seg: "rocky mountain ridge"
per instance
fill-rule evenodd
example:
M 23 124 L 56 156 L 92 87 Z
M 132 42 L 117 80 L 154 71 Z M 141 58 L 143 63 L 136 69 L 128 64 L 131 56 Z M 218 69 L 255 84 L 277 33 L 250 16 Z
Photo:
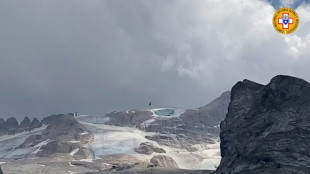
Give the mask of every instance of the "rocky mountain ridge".
M 162 108 L 146 110 L 133 110 L 117 112 L 113 112 L 106 115 L 108 121 L 104 124 L 119 126 L 135 127 L 146 132 L 156 132 L 157 134 L 153 136 L 147 136 L 146 138 L 157 142 L 162 145 L 165 145 L 176 148 L 184 148 L 190 151 L 195 151 L 198 149 L 193 145 L 206 143 L 204 144 L 214 143 L 214 140 L 219 137 L 220 130 L 219 125 L 226 115 L 228 106 L 230 99 L 230 91 L 222 93 L 222 95 L 205 106 L 195 109 L 166 108 Z
M 3 135 L 12 135 L 26 131 L 30 131 L 34 129 L 38 128 L 42 126 L 42 124 L 35 116 L 32 120 L 32 121 L 26 115 L 19 125 L 18 122 L 15 117 L 11 117 L 6 120 L 5 120 L 2 118 L 0 118 L 0 136 Z
M 214 174 L 262 174 L 287 174 L 291 173 L 298 174 L 310 174 L 310 84 L 304 80 L 288 76 L 275 76 L 268 85 L 263 85 L 247 80 L 237 83 L 232 89 L 231 96 L 231 100 L 225 120 L 221 122 L 221 131 L 220 135 L 221 141 L 221 163 Z

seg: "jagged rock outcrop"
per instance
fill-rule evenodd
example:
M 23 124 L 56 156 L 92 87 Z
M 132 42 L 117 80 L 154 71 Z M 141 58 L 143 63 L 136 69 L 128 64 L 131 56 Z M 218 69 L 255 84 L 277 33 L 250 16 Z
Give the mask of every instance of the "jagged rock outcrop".
M 3 172 L 0 166 L 0 174 L 3 174 Z
M 0 135 L 2 135 L 6 133 L 6 129 L 5 120 L 2 118 L 0 118 Z
M 6 133 L 10 135 L 14 134 L 17 132 L 18 124 L 18 123 L 16 119 L 17 118 L 11 117 L 7 119 L 5 123 L 6 127 Z
M 106 117 L 110 119 L 106 123 L 106 124 L 118 126 L 128 126 L 132 127 L 134 126 L 139 127 L 141 123 L 142 123 L 152 118 L 152 113 L 148 111 L 138 110 L 134 110 L 130 111 L 114 112 L 106 115 Z
M 145 154 L 149 155 L 153 153 L 153 152 L 158 153 L 166 153 L 164 149 L 157 147 L 151 143 L 147 142 L 143 142 L 145 143 L 141 143 L 139 147 L 135 148 L 134 151 L 138 153 Z
M 24 118 L 20 124 L 19 127 L 20 131 L 29 131 L 30 130 L 31 122 L 31 121 L 27 116 L 25 117 Z
M 35 128 L 39 128 L 43 125 L 42 124 L 36 117 L 34 118 L 33 119 L 30 126 L 30 130 L 37 129 Z
M 170 157 L 162 155 L 156 155 L 158 156 L 154 156 L 150 161 L 150 163 L 157 167 L 170 168 L 178 168 L 178 166 L 176 162 Z
M 80 148 L 87 143 L 92 140 L 93 134 L 91 133 L 72 116 L 68 115 L 60 115 L 57 117 L 51 116 L 54 118 L 45 120 L 52 120 L 45 130 L 41 134 L 33 135 L 27 138 L 18 148 L 23 148 L 30 147 L 39 146 L 38 144 L 42 143 L 38 152 L 36 156 L 47 156 L 56 153 L 69 153 L 76 149 Z M 85 132 L 89 132 L 86 135 Z
M 215 174 L 278 174 L 292 173 L 297 174 L 310 174 L 310 84 L 302 79 L 286 76 L 276 76 L 265 86 L 246 80 L 237 83 L 232 89 L 228 113 L 224 121 L 221 122 L 221 152 L 222 158 L 221 163 Z

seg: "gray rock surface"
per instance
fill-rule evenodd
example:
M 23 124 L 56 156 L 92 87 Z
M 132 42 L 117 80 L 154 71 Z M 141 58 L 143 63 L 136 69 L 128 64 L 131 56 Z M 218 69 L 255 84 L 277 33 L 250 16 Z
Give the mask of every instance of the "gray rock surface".
M 152 113 L 148 111 L 138 110 L 131 110 L 133 111 L 129 111 L 113 112 L 105 116 L 110 119 L 106 123 L 106 124 L 111 125 L 120 126 L 139 127 L 141 123 L 142 123 L 152 118 Z
M 231 101 L 229 105 L 229 110 L 225 120 L 221 122 L 221 150 L 222 160 L 215 174 L 278 174 L 287 174 L 291 173 L 298 174 L 310 174 L 310 84 L 302 79 L 286 76 L 276 76 L 265 86 L 246 80 L 239 82 L 232 88 L 231 97 Z
M 42 146 L 40 150 L 37 154 L 38 157 L 46 157 L 52 154 L 59 153 L 69 153 L 78 148 L 79 148 L 79 145 L 75 143 L 59 141 L 52 141 L 46 144 L 47 145 Z
M 30 126 L 30 130 L 37 129 L 35 128 L 40 128 L 42 125 L 40 121 L 36 118 L 33 118 L 33 119 Z
M 17 132 L 18 124 L 18 123 L 16 119 L 17 118 L 11 117 L 7 119 L 5 123 L 6 127 L 6 133 L 10 135 L 14 134 Z
M 0 118 L 0 135 L 6 134 L 6 127 L 5 120 L 2 118 Z
M 164 149 L 157 147 L 151 143 L 147 142 L 143 142 L 145 143 L 141 143 L 139 147 L 135 148 L 134 151 L 138 153 L 145 154 L 149 155 L 153 153 L 153 152 L 158 153 L 166 153 Z
M 89 132 L 88 134 L 81 134 L 88 130 L 75 119 L 71 116 L 63 115 L 62 116 L 54 118 L 50 125 L 48 125 L 46 129 L 40 134 L 31 136 L 26 139 L 23 144 L 18 147 L 21 148 L 32 147 L 42 142 L 47 141 L 48 143 L 42 146 L 40 150 L 37 154 L 37 156 L 47 156 L 56 153 L 69 153 L 76 149 L 81 148 L 85 144 L 92 140 L 93 134 Z
M 92 153 L 90 150 L 84 147 L 81 147 L 75 155 L 74 153 L 74 159 L 79 160 L 88 158 Z
M 31 123 L 31 119 L 30 121 L 29 117 L 25 116 L 27 117 L 24 117 L 24 118 L 21 123 L 20 122 L 19 129 L 22 131 L 29 131 L 30 129 Z
M 74 118 L 73 117 L 72 115 L 60 114 L 56 114 L 58 115 L 51 115 L 47 117 L 46 117 L 40 122 L 43 124 L 48 125 L 53 123 L 59 120 L 60 119 L 70 117 Z
M 170 168 L 178 168 L 178 166 L 176 162 L 170 157 L 162 155 L 156 155 L 158 156 L 154 156 L 150 161 L 150 163 L 154 164 L 153 165 L 157 167 Z

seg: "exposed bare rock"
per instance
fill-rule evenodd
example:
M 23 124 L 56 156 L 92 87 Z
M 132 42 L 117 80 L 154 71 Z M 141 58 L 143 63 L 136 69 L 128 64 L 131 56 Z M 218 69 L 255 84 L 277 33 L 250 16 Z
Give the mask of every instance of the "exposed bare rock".
M 85 135 L 81 134 L 87 131 L 87 130 L 84 126 L 80 124 L 77 120 L 70 116 L 66 117 L 60 117 L 60 119 L 54 121 L 53 124 L 50 124 L 43 133 L 43 134 L 46 138 L 47 139 L 61 141 L 85 141 L 89 140 L 89 137 L 87 136 L 92 136 L 89 134 Z
M 41 122 L 42 124 L 49 125 L 59 120 L 60 119 L 72 117 L 73 119 L 73 116 L 71 115 L 61 114 L 57 114 L 59 115 L 51 115 L 47 117 L 44 118 Z
M 151 154 L 154 152 L 159 153 L 166 153 L 164 149 L 154 146 L 153 144 L 148 142 L 143 142 L 145 143 L 141 143 L 139 147 L 134 149 L 136 153 L 137 152 L 138 153 L 150 155 Z
M 17 118 L 11 117 L 8 119 L 7 119 L 5 124 L 6 126 L 6 130 L 7 134 L 11 135 L 16 133 L 18 127 L 18 123 L 16 119 Z
M 31 121 L 27 116 L 25 117 L 24 118 L 21 123 L 20 122 L 19 129 L 22 131 L 29 131 L 30 130 L 31 122 Z
M 159 133 L 152 137 L 145 137 L 148 139 L 156 141 L 161 145 L 166 145 L 171 147 L 184 148 L 190 151 L 196 151 L 197 149 L 192 147 L 198 144 L 214 143 L 214 140 L 218 138 L 220 130 L 219 124 L 224 118 L 227 112 L 230 99 L 230 91 L 222 93 L 222 95 L 207 105 L 196 109 L 191 109 L 187 110 L 178 108 L 163 108 L 152 110 L 134 110 L 119 112 L 115 112 L 106 115 L 106 118 L 110 119 L 107 124 L 119 126 L 125 126 L 136 127 L 147 132 L 154 132 Z M 151 153 L 150 149 L 147 147 L 143 147 L 143 153 Z
M 33 119 L 30 126 L 30 130 L 37 129 L 35 128 L 40 128 L 42 125 L 40 121 L 36 118 L 33 118 Z
M 37 156 L 41 157 L 45 157 L 51 155 L 51 154 L 60 153 L 69 153 L 73 151 L 75 149 L 79 148 L 79 145 L 75 143 L 59 141 L 52 141 L 46 144 L 47 145 L 42 146 L 40 150 L 37 154 Z
M 6 127 L 5 120 L 2 118 L 0 118 L 0 135 L 2 135 L 6 133 Z
M 151 162 L 154 166 L 168 168 L 178 168 L 178 166 L 176 162 L 170 157 L 162 155 L 156 155 L 158 156 L 154 156 L 150 161 L 150 164 Z
M 3 174 L 3 172 L 0 166 L 0 174 Z
M 75 119 L 71 116 L 62 115 L 56 118 L 54 118 L 50 125 L 48 125 L 46 129 L 42 131 L 42 133 L 37 135 L 33 135 L 27 138 L 22 145 L 19 146 L 19 148 L 32 147 L 37 145 L 40 143 L 45 142 L 48 144 L 43 144 L 36 156 L 46 156 L 50 155 L 54 153 L 71 153 L 74 149 L 81 148 L 85 144 L 92 140 L 93 136 L 88 130 Z M 89 133 L 85 134 L 86 130 Z M 82 151 L 81 153 L 80 155 L 82 155 Z
M 136 127 L 138 126 L 145 121 L 151 119 L 152 117 L 152 113 L 149 111 L 138 110 L 134 110 L 130 111 L 114 112 L 106 115 L 106 117 L 110 120 L 106 122 L 106 124 L 118 126 L 123 126 Z
M 84 147 L 83 147 L 79 149 L 77 153 L 74 154 L 74 159 L 78 160 L 85 159 L 86 159 L 92 154 L 90 150 Z
M 218 174 L 281 174 L 287 173 L 302 174 L 310 174 L 310 84 L 302 79 L 286 76 L 276 76 L 265 86 L 246 80 L 239 82 L 232 88 L 231 99 L 228 113 L 225 119 L 221 124 L 221 151 L 222 159 L 220 165 L 215 173 Z

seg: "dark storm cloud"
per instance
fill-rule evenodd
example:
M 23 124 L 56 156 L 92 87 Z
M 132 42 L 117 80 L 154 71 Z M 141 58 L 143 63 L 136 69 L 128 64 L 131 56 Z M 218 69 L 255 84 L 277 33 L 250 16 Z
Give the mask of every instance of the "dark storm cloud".
M 307 3 L 310 3 L 310 0 L 266 0 L 271 3 L 272 6 L 277 9 L 283 7 L 287 7 L 295 9 L 296 8 Z
M 102 114 L 116 110 L 136 108 L 147 108 L 147 101 L 153 101 L 154 107 L 161 106 L 193 108 L 206 104 L 223 92 L 230 89 L 236 81 L 248 78 L 265 83 L 273 76 L 280 73 L 302 76 L 308 78 L 308 73 L 301 68 L 308 63 L 307 54 L 308 39 L 305 39 L 308 33 L 302 33 L 285 39 L 275 32 L 270 25 L 270 19 L 274 10 L 269 4 L 261 1 L 240 1 L 234 0 L 230 2 L 214 1 L 143 1 L 133 0 L 123 1 L 117 0 L 95 1 L 65 1 L 61 0 L 45 1 L 0 1 L 0 116 L 45 116 L 53 113 L 80 112 L 86 114 Z M 277 52 L 284 48 L 299 52 L 291 56 L 291 52 Z M 242 19 L 237 23 L 231 20 L 231 12 L 236 12 L 233 17 Z M 304 15 L 308 14 L 306 9 L 301 9 Z M 302 27 L 307 27 L 309 23 L 304 23 Z M 259 5 L 261 11 L 255 11 Z

